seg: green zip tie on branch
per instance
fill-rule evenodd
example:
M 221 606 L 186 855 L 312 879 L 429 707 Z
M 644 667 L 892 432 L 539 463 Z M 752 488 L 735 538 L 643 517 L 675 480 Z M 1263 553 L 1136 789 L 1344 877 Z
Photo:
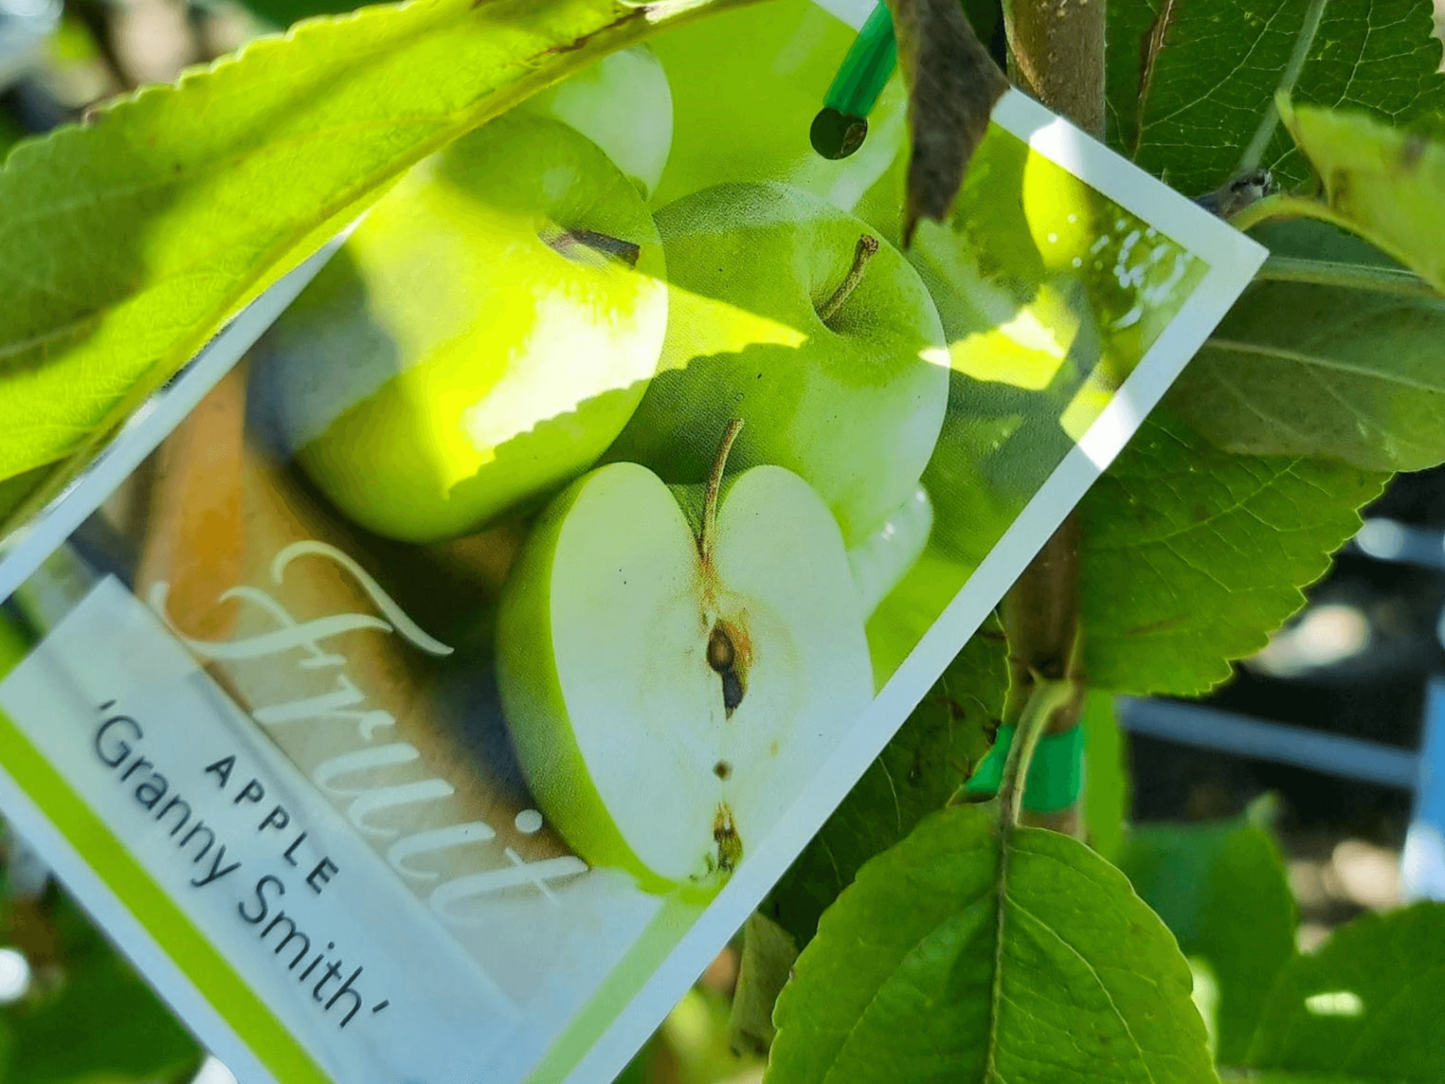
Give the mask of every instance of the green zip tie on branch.
M 810 141 L 815 151 L 822 157 L 835 160 L 848 157 L 862 145 L 868 130 L 867 116 L 873 109 L 897 62 L 897 47 L 891 15 L 884 3 L 879 2 L 872 11 L 844 59 L 825 96 L 825 106 L 815 117 L 810 130 Z
M 1052 813 L 1067 808 L 1077 802 L 1082 792 L 1084 733 L 1082 726 L 1075 726 L 1062 733 L 1046 735 L 1040 740 L 1031 763 L 1023 795 L 1023 807 L 1031 812 Z M 967 794 L 988 795 L 996 793 L 1001 781 L 1002 772 L 1016 731 L 1015 727 L 1006 725 L 999 728 L 993 748 L 963 788 Z

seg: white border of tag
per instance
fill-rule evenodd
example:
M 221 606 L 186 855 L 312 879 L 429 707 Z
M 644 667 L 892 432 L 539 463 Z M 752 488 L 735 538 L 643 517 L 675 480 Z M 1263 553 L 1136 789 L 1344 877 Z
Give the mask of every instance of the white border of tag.
M 1262 263 L 1268 251 L 1154 179 L 1141 185 L 1137 168 L 1018 91 L 1009 91 L 994 109 L 994 121 L 1122 207 L 1155 226 L 1210 265 L 1208 274 L 1095 422 L 1044 483 L 992 551 L 797 798 L 784 818 L 568 1076 L 568 1084 L 596 1084 L 614 1079 L 854 786 L 1003 593 L 1136 430 Z M 149 403 L 71 487 L 0 551 L 0 601 L 8 598 L 196 406 L 306 286 L 342 242 L 339 237 L 285 276 L 233 320 L 166 389 Z M 58 876 L 156 987 L 162 996 L 245 1084 L 275 1080 L 234 1031 L 12 778 L 0 770 L 0 801 L 21 835 L 43 851 Z M 868 0 L 817 0 L 856 29 L 872 8 Z

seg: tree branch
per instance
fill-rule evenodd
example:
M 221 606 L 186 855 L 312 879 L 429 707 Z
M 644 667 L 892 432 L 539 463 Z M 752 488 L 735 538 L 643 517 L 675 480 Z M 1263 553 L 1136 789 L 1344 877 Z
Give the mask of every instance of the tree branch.
M 1078 673 L 1080 604 L 1078 559 L 1080 527 L 1072 512 L 1004 599 L 1003 615 L 1010 646 L 1012 681 L 1005 718 L 1021 718 L 1040 690 L 1040 681 L 1069 683 L 1071 695 L 1046 699 L 1050 718 L 1033 741 L 1045 732 L 1061 733 L 1079 724 L 1084 688 L 1083 676 Z M 1104 43 L 1106 0 L 1004 0 L 1005 29 L 1008 41 L 1010 74 L 1022 88 L 1096 137 L 1103 138 L 1105 114 Z M 1031 817 L 1032 822 L 1076 835 L 1079 829 L 1077 805 L 1058 813 Z M 1015 740 L 1026 738 L 1021 730 Z
M 1004 0 L 1005 30 L 1008 42 L 1010 75 L 1016 84 L 1049 108 L 1065 116 L 1097 138 L 1103 138 L 1105 119 L 1105 0 Z

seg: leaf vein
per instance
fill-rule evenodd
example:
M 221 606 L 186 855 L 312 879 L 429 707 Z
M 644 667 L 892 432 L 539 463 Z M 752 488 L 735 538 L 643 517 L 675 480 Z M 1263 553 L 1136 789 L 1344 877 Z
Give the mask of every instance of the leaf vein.
M 1033 913 L 1016 899 L 1012 899 L 1013 906 L 1048 933 L 1083 965 L 1097 984 L 1115 1017 L 1119 1022 L 1138 1056 L 1139 1062 L 1150 1084 L 1157 1084 L 1144 1049 L 1135 1036 L 1129 1022 L 1119 1008 L 1111 992 L 1090 960 L 1051 926 Z

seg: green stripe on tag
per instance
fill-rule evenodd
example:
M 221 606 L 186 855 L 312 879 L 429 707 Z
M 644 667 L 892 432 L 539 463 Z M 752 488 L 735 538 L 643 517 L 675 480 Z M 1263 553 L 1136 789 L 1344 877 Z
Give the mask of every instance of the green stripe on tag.
M 626 1007 L 630 1006 L 701 916 L 703 906 L 674 897 L 667 898 L 636 941 L 604 982 L 593 994 L 526 1079 L 526 1084 L 561 1084 L 606 1033 Z
M 159 947 L 177 965 L 276 1080 L 288 1084 L 335 1084 L 291 1033 L 169 896 L 26 736 L 6 712 L 0 711 L 0 763 L 146 930 Z M 11 667 L 0 665 L 0 677 Z M 0 631 L 5 624 L 0 614 Z

